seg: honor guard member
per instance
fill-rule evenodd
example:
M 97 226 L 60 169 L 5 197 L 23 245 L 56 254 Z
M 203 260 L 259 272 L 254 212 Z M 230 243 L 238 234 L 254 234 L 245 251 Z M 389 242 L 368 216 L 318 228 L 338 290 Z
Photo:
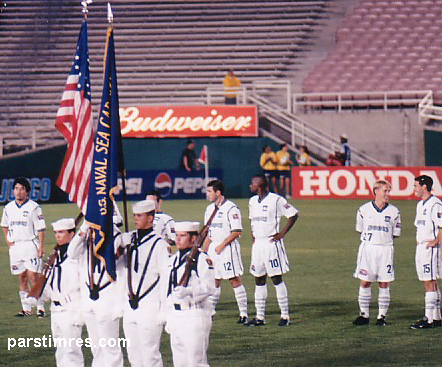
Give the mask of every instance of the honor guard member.
M 177 252 L 170 258 L 167 273 L 168 284 L 164 282 L 167 297 L 166 306 L 166 312 L 167 318 L 166 331 L 170 334 L 170 338 L 174 367 L 201 367 L 208 366 L 207 359 L 207 351 L 209 343 L 209 335 L 212 323 L 211 316 L 212 308 L 208 300 L 213 293 L 215 279 L 213 265 L 207 254 L 198 251 L 192 265 L 192 269 L 188 275 L 188 286 L 179 285 L 185 271 L 187 258 L 192 246 L 198 235 L 199 222 L 175 222 Z
M 379 180 L 374 183 L 373 188 L 374 200 L 363 205 L 358 209 L 356 217 L 356 231 L 360 233 L 361 242 L 357 257 L 357 265 L 354 273 L 354 277 L 360 279 L 360 283 L 358 299 L 360 314 L 353 322 L 354 325 L 365 325 L 369 323 L 369 308 L 371 300 L 371 286 L 372 282 L 378 282 L 379 289 L 378 300 L 378 308 L 379 308 L 376 325 L 382 326 L 386 325 L 385 319 L 390 303 L 390 294 L 389 283 L 394 280 L 393 254 L 394 252 L 393 243 L 393 239 L 400 236 L 401 232 L 401 220 L 399 210 L 388 202 L 391 188 L 390 182 Z
M 220 283 L 222 279 L 228 279 L 233 288 L 239 311 L 239 315 L 238 324 L 243 324 L 248 321 L 247 304 L 247 297 L 246 290 L 241 280 L 241 276 L 243 273 L 243 266 L 241 256 L 241 248 L 238 239 L 242 232 L 241 214 L 239 209 L 232 201 L 228 200 L 224 197 L 224 184 L 219 180 L 213 180 L 208 183 L 206 190 L 206 195 L 211 204 L 207 206 L 204 219 L 206 224 L 215 209 L 215 205 L 219 208 L 217 213 L 210 225 L 210 229 L 203 246 L 204 251 L 208 251 L 208 255 L 214 261 L 215 279 L 215 293 L 210 298 L 214 312 L 221 293 Z
M 17 275 L 19 280 L 19 295 L 21 302 L 22 310 L 14 316 L 23 317 L 31 315 L 31 306 L 27 300 L 30 287 L 35 284 L 41 270 L 41 259 L 44 253 L 44 237 L 46 228 L 43 214 L 39 205 L 35 202 L 29 199 L 30 185 L 26 178 L 21 177 L 14 179 L 13 186 L 13 190 L 14 200 L 6 205 L 3 211 L 1 222 L 2 228 L 9 251 L 11 272 L 13 275 Z M 37 300 L 37 316 L 40 318 L 45 317 L 44 304 L 43 300 Z
M 423 329 L 441 326 L 441 313 L 440 302 L 441 296 L 437 281 L 442 275 L 441 251 L 442 235 L 442 204 L 441 200 L 431 194 L 433 183 L 432 178 L 426 175 L 422 175 L 415 178 L 414 187 L 414 192 L 417 197 L 421 199 L 417 204 L 416 213 L 414 224 L 416 228 L 416 248 L 415 261 L 417 274 L 419 279 L 423 285 L 425 293 L 425 316 L 410 327 L 413 329 Z
M 175 243 L 175 234 L 174 221 L 172 217 L 162 212 L 161 207 L 163 201 L 160 193 L 156 190 L 152 190 L 146 195 L 146 200 L 155 200 L 155 216 L 153 226 L 153 230 L 159 235 L 166 240 L 167 243 L 172 247 Z
M 288 203 L 286 199 L 268 191 L 268 181 L 264 175 L 256 175 L 251 178 L 250 190 L 254 195 L 249 202 L 249 217 L 251 221 L 252 241 L 253 241 L 250 271 L 255 278 L 255 297 L 256 317 L 249 321 L 245 326 L 260 326 L 265 324 L 265 308 L 267 296 L 266 277 L 270 277 L 275 287 L 278 304 L 281 311 L 279 326 L 289 326 L 289 313 L 287 288 L 282 278 L 283 274 L 289 271 L 289 265 L 283 241 L 284 236 L 292 228 L 298 217 L 298 210 Z M 279 231 L 280 218 L 284 215 L 288 219 L 283 229 Z
M 159 367 L 163 366 L 161 354 L 159 350 L 163 325 L 158 322 L 158 315 L 161 310 L 161 301 L 160 278 L 168 264 L 169 254 L 166 241 L 152 230 L 155 214 L 155 200 L 144 200 L 133 205 L 134 222 L 136 230 L 123 235 L 125 244 L 127 244 L 128 270 L 126 293 L 123 321 L 125 337 L 130 341 L 127 346 L 128 356 L 131 366 L 135 367 Z
M 80 289 L 82 314 L 87 327 L 88 335 L 91 340 L 91 349 L 93 357 L 91 367 L 123 367 L 123 355 L 118 341 L 119 335 L 119 320 L 122 316 L 124 298 L 120 274 L 126 265 L 124 257 L 119 257 L 116 261 L 117 282 L 112 282 L 100 261 L 91 253 L 88 244 L 89 225 L 85 221 L 68 248 L 68 257 L 78 261 L 80 277 Z M 116 254 L 119 246 L 124 247 L 120 232 L 115 223 L 122 220 L 114 215 L 114 234 L 115 238 L 114 245 Z M 91 276 L 91 266 L 93 271 Z
M 77 344 L 77 340 L 81 338 L 82 334 L 82 321 L 80 299 L 80 286 L 78 262 L 67 257 L 67 249 L 75 234 L 75 220 L 72 218 L 65 218 L 52 223 L 56 241 L 58 247 L 57 254 L 52 266 L 49 270 L 43 293 L 43 298 L 51 300 L 51 330 L 53 338 L 60 338 L 61 342 L 56 347 L 55 357 L 57 366 L 64 367 L 80 367 L 84 366 L 84 361 L 81 346 Z

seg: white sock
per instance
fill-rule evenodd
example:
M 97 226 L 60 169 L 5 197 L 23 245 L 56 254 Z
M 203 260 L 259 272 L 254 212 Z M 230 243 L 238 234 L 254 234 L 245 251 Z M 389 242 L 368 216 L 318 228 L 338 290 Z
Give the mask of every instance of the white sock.
M 438 294 L 437 296 L 437 292 L 426 292 L 425 295 L 425 315 L 428 319 L 428 323 L 432 323 L 433 321 L 435 305 L 436 305 Z
M 437 297 L 435 306 L 434 310 L 434 314 L 433 319 L 436 320 L 441 320 L 441 293 L 439 289 L 437 289 L 436 294 L 437 292 Z
M 220 297 L 221 292 L 221 288 L 219 287 L 215 287 L 215 292 L 210 296 L 209 297 L 209 302 L 212 307 L 212 315 L 215 314 L 215 309 Z
M 279 283 L 281 284 L 275 285 L 277 299 L 281 312 L 281 318 L 285 319 L 289 319 L 288 293 L 286 286 L 284 282 Z
M 38 311 L 43 311 L 43 312 L 45 311 L 44 302 L 43 298 L 39 298 L 36 303 L 37 312 Z
M 358 300 L 360 311 L 360 315 L 366 318 L 369 318 L 369 308 L 371 300 L 371 288 L 366 288 L 360 287 L 359 289 L 359 293 Z
M 265 310 L 267 294 L 267 286 L 265 285 L 256 285 L 255 288 L 255 298 L 256 318 L 264 321 L 265 317 Z
M 31 312 L 31 305 L 27 302 L 28 292 L 24 291 L 19 291 L 19 295 L 23 311 Z
M 240 317 L 248 317 L 247 306 L 247 294 L 244 285 L 240 285 L 239 287 L 233 288 L 238 307 L 240 315 Z
M 378 320 L 382 316 L 386 316 L 389 307 L 390 301 L 390 292 L 389 287 L 385 288 L 379 288 L 378 303 L 379 311 L 378 316 Z

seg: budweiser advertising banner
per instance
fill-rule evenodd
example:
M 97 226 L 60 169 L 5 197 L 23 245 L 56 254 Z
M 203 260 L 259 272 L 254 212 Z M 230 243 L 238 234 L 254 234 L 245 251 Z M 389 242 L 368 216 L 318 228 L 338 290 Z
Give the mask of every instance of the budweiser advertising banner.
M 141 106 L 139 107 L 124 107 L 120 108 L 120 119 L 123 137 L 128 138 L 169 137 L 208 137 L 212 136 L 235 137 L 242 136 L 253 137 L 258 135 L 258 127 L 257 110 L 256 106 Z
M 292 167 L 292 198 L 322 199 L 326 198 L 349 199 L 369 199 L 373 197 L 371 190 L 374 182 L 379 179 L 384 179 L 388 181 L 392 184 L 392 189 L 390 195 L 391 199 L 416 199 L 413 193 L 414 179 L 416 176 L 425 174 L 433 178 L 433 194 L 437 196 L 442 196 L 442 167 Z

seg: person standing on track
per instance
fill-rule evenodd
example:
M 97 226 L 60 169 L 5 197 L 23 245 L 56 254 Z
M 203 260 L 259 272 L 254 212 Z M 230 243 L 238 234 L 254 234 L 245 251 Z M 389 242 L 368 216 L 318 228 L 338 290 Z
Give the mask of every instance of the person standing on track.
M 232 201 L 228 200 L 224 197 L 224 184 L 219 180 L 213 180 L 208 183 L 206 190 L 206 195 L 211 204 L 207 206 L 204 219 L 206 224 L 217 205 L 218 209 L 217 214 L 210 225 L 209 235 L 207 236 L 203 246 L 203 250 L 208 252 L 209 257 L 213 260 L 215 271 L 215 293 L 210 298 L 213 308 L 213 313 L 219 299 L 221 291 L 220 284 L 222 279 L 227 279 L 233 288 L 239 311 L 238 325 L 248 322 L 247 303 L 247 293 L 241 279 L 243 272 L 243 266 L 241 256 L 241 249 L 238 240 L 242 232 L 241 214 L 239 209 Z
M 379 287 L 378 304 L 379 310 L 377 318 L 376 325 L 383 326 L 387 324 L 385 320 L 390 302 L 390 294 L 389 283 L 394 280 L 393 254 L 394 252 L 393 243 L 393 239 L 400 236 L 401 232 L 401 220 L 399 210 L 388 202 L 391 188 L 390 182 L 379 180 L 374 183 L 373 188 L 374 200 L 363 205 L 358 209 L 356 219 L 356 231 L 360 233 L 361 242 L 357 257 L 357 264 L 354 277 L 360 279 L 360 283 L 358 299 L 360 314 L 353 322 L 354 325 L 367 325 L 369 322 L 369 308 L 371 300 L 371 286 L 372 282 L 378 282 Z
M 281 276 L 290 270 L 283 239 L 295 223 L 298 218 L 298 210 L 288 203 L 286 199 L 276 194 L 269 192 L 267 178 L 263 175 L 256 175 L 251 178 L 250 190 L 254 195 L 249 202 L 249 217 L 251 221 L 252 241 L 253 241 L 250 271 L 255 278 L 255 297 L 256 317 L 249 321 L 245 326 L 260 326 L 265 324 L 265 308 L 267 296 L 266 277 L 270 277 L 275 287 L 278 304 L 281 311 L 279 326 L 286 326 L 290 323 L 287 288 Z M 280 218 L 284 215 L 288 219 L 283 229 L 279 231 Z
M 44 254 L 44 241 L 46 225 L 42 211 L 39 205 L 35 202 L 29 199 L 30 185 L 27 179 L 23 177 L 17 177 L 13 183 L 13 188 L 14 200 L 6 205 L 4 209 L 1 221 L 2 228 L 9 251 L 11 272 L 13 275 L 17 275 L 19 282 L 19 295 L 21 302 L 22 310 L 14 316 L 19 317 L 31 316 L 31 305 L 27 300 L 31 285 L 35 284 L 41 270 L 42 261 L 41 259 Z M 37 317 L 41 318 L 45 316 L 44 301 L 40 298 L 37 302 Z
M 423 285 L 425 293 L 425 316 L 410 327 L 413 329 L 423 329 L 441 326 L 441 294 L 437 282 L 442 276 L 441 246 L 442 240 L 442 204 L 441 200 L 431 194 L 433 183 L 432 178 L 426 175 L 422 175 L 415 178 L 414 187 L 414 192 L 417 197 L 421 199 L 418 203 L 416 209 L 416 215 L 414 224 L 416 228 L 416 250 L 415 259 L 417 275 Z

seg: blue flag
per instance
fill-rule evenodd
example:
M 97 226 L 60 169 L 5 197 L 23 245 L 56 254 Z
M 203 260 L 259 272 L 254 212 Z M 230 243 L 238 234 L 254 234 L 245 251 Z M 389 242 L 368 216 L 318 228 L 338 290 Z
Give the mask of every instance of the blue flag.
M 103 89 L 101 107 L 97 129 L 94 139 L 94 148 L 88 198 L 86 218 L 93 232 L 94 254 L 101 262 L 112 280 L 116 279 L 113 221 L 114 207 L 113 193 L 117 188 L 117 181 L 118 173 L 124 171 L 124 164 L 119 113 L 119 106 L 113 30 L 109 27 L 107 35 L 107 47 Z

